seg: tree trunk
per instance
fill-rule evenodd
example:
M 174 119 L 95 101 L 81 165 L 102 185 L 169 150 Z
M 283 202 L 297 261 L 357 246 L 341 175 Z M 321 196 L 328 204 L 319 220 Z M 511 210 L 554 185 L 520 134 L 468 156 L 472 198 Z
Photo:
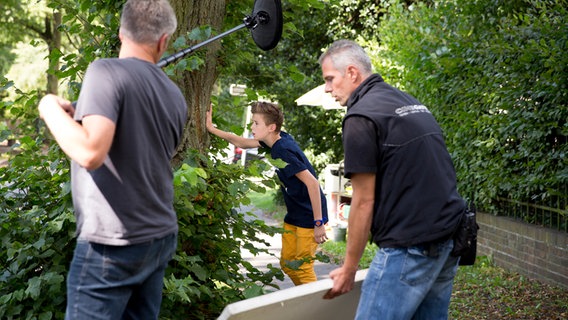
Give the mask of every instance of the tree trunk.
M 209 136 L 205 126 L 206 111 L 209 107 L 211 94 L 218 75 L 217 67 L 217 54 L 221 47 L 220 41 L 215 41 L 199 49 L 200 54 L 204 54 L 205 64 L 195 71 L 186 71 L 178 77 L 176 81 L 186 98 L 188 109 L 188 118 L 181 143 L 173 160 L 174 167 L 181 163 L 187 150 L 196 149 L 202 154 L 206 153 L 209 145 Z M 197 27 L 207 25 L 211 26 L 215 32 L 220 33 L 225 13 L 225 0 L 169 0 L 176 13 L 178 21 L 178 28 L 174 39 Z
M 58 28 L 61 23 L 62 19 L 61 12 L 55 11 L 53 14 L 53 18 L 52 20 L 46 17 L 45 22 L 45 40 L 47 44 L 50 57 L 58 57 L 54 59 L 52 58 L 49 59 L 49 70 L 47 74 L 47 93 L 58 94 L 59 83 L 58 82 L 58 77 L 54 74 L 59 68 L 59 54 L 54 54 L 55 51 L 61 51 L 61 33 Z

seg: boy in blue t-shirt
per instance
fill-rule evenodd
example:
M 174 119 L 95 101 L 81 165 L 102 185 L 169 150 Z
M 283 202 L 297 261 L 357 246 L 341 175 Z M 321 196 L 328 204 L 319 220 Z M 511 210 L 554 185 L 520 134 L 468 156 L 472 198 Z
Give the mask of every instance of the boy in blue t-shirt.
M 254 102 L 251 108 L 252 116 L 251 131 L 254 138 L 245 138 L 216 128 L 212 122 L 212 110 L 207 111 L 207 128 L 209 132 L 240 148 L 246 149 L 251 148 L 266 147 L 270 148 L 272 158 L 284 160 L 288 165 L 275 171 L 282 183 L 281 189 L 283 193 L 287 209 L 287 213 L 284 219 L 284 232 L 282 236 L 282 249 L 280 263 L 282 269 L 291 279 L 295 285 L 317 281 L 312 259 L 310 263 L 304 263 L 296 270 L 286 266 L 288 262 L 314 257 L 318 244 L 327 241 L 325 225 L 328 221 L 326 199 L 320 186 L 314 169 L 294 139 L 285 132 L 281 131 L 283 120 L 283 113 L 277 105 L 266 102 Z

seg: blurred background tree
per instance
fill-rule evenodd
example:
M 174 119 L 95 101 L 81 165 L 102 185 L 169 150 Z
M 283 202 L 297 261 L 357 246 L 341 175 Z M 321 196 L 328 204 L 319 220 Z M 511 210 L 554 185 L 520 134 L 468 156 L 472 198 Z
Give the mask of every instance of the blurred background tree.
M 295 137 L 320 172 L 328 164 L 342 161 L 341 122 L 343 111 L 296 105 L 295 99 L 323 82 L 317 59 L 331 42 L 344 37 L 359 41 L 371 54 L 374 66 L 387 82 L 410 92 L 427 105 L 440 122 L 458 172 L 460 192 L 491 214 L 515 209 L 524 220 L 566 231 L 568 126 L 567 17 L 566 0 L 525 0 L 505 1 L 483 0 L 410 1 L 394 0 L 295 0 L 283 2 L 285 24 L 282 40 L 275 49 L 266 52 L 257 48 L 247 31 L 240 31 L 200 50 L 165 70 L 184 90 L 190 110 L 183 143 L 173 164 L 176 170 L 176 206 L 180 219 L 180 249 L 167 275 L 164 302 L 164 318 L 214 318 L 227 303 L 262 293 L 274 277 L 283 277 L 278 267 L 262 273 L 243 262 L 237 247 L 256 248 L 251 244 L 261 232 L 277 232 L 258 221 L 245 221 L 243 212 L 234 209 L 251 203 L 246 194 L 252 190 L 259 192 L 276 187 L 273 179 L 262 174 L 269 165 L 260 161 L 247 168 L 225 163 L 227 143 L 209 137 L 205 129 L 205 112 L 212 101 L 215 106 L 215 122 L 225 130 L 242 132 L 246 121 L 246 109 L 250 101 L 262 98 L 279 102 L 285 111 L 285 129 Z M 74 220 L 69 190 L 68 161 L 37 119 L 37 102 L 47 92 L 57 92 L 76 100 L 86 66 L 95 59 L 118 55 L 118 15 L 124 0 L 50 0 L 46 2 L 5 0 L 0 3 L 0 49 L 0 141 L 11 139 L 18 142 L 2 157 L 8 164 L 0 167 L 0 267 L 0 318 L 61 318 L 65 301 L 64 279 L 73 247 Z M 181 25 L 169 54 L 238 25 L 252 10 L 254 0 L 224 1 L 172 1 Z M 247 85 L 245 96 L 233 96 L 228 92 L 231 84 Z M 48 78 L 58 80 L 59 90 L 48 84 Z M 547 213 L 541 220 L 534 208 Z M 251 183 L 246 177 L 253 177 L 262 183 Z M 54 38 L 59 31 L 62 35 L 59 43 Z M 35 50 L 20 47 L 31 43 Z

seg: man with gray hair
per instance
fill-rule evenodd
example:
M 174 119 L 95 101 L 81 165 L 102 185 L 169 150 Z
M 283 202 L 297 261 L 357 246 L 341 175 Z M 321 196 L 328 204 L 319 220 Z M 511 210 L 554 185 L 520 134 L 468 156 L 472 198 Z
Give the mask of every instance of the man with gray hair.
M 325 90 L 348 109 L 343 121 L 343 135 L 345 176 L 351 180 L 353 190 L 351 205 L 346 256 L 342 267 L 329 273 L 335 284 L 323 298 L 330 299 L 352 290 L 358 264 L 371 232 L 371 241 L 378 245 L 379 249 L 370 267 L 363 285 L 356 319 L 447 319 L 453 281 L 458 265 L 458 257 L 451 256 L 453 236 L 466 204 L 457 192 L 455 171 L 444 141 L 441 129 L 428 109 L 413 97 L 385 83 L 380 75 L 372 73 L 371 61 L 363 49 L 354 41 L 342 40 L 333 43 L 319 59 L 325 84 Z
M 71 181 L 77 228 L 77 243 L 67 279 L 67 300 L 66 319 L 157 319 L 161 303 L 165 268 L 175 252 L 178 228 L 176 214 L 173 208 L 173 174 L 170 162 L 180 141 L 187 116 L 187 108 L 184 96 L 179 89 L 156 64 L 165 51 L 177 24 L 175 13 L 167 0 L 128 0 L 123 7 L 119 37 L 122 43 L 118 58 L 101 59 L 94 62 L 88 67 L 75 109 L 69 101 L 54 95 L 44 96 L 38 107 L 40 115 L 61 148 L 71 160 Z

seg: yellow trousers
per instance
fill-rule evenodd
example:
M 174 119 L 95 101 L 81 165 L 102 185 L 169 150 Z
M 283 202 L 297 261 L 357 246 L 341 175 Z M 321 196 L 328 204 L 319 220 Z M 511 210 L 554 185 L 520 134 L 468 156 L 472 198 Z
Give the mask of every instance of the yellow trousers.
M 316 250 L 318 245 L 314 238 L 314 229 L 297 227 L 284 222 L 284 232 L 282 235 L 282 248 L 280 262 L 282 270 L 291 278 L 292 282 L 297 285 L 318 281 L 314 270 L 314 261 Z M 306 261 L 300 262 L 305 259 Z

